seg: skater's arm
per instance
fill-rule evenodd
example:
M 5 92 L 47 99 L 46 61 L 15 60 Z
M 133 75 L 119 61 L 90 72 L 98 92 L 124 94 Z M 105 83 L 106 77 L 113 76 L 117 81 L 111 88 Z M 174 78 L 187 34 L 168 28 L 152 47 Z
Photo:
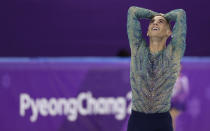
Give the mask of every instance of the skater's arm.
M 177 58 L 181 59 L 184 54 L 184 53 L 186 46 L 186 28 L 187 30 L 186 21 L 186 14 L 184 10 L 182 9 L 175 9 L 177 10 L 173 10 L 164 15 L 164 17 L 170 21 L 174 21 L 175 23 L 174 27 L 173 28 L 172 39 L 170 43 L 172 44 L 172 48 L 174 53 L 172 54 L 176 55 Z
M 131 50 L 133 48 L 139 47 L 142 42 L 142 32 L 140 23 L 139 19 L 143 19 L 143 18 L 147 19 L 151 19 L 155 14 L 157 14 L 156 12 L 146 9 L 134 6 L 131 6 L 128 11 L 127 22 L 127 32 L 130 46 Z

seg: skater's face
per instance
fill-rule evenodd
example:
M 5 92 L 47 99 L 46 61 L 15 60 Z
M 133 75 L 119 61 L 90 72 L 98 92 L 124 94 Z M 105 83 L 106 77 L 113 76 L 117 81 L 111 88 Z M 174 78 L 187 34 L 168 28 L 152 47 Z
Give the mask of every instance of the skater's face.
M 168 38 L 171 34 L 172 33 L 170 27 L 170 26 L 166 19 L 162 16 L 155 16 L 150 22 L 148 29 L 147 36 L 152 37 L 164 37 Z

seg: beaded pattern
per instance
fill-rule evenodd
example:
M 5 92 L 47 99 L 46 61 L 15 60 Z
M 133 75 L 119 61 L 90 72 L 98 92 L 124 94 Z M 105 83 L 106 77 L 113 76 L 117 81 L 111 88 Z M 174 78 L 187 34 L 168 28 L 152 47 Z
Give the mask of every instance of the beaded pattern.
M 172 92 L 175 83 L 178 76 L 178 72 L 180 71 L 180 61 L 183 55 L 185 50 L 186 30 L 186 15 L 184 10 L 180 9 L 173 10 L 163 16 L 170 21 L 175 21 L 175 24 L 173 28 L 173 37 L 167 47 L 155 54 L 151 54 L 148 46 L 142 36 L 141 28 L 139 19 L 145 18 L 150 19 L 157 14 L 156 12 L 146 9 L 138 7 L 133 6 L 129 8 L 128 13 L 127 26 L 127 30 L 131 52 L 130 75 L 130 80 L 132 92 L 132 109 L 136 111 L 147 113 L 159 113 L 168 111 L 170 108 L 170 104 Z

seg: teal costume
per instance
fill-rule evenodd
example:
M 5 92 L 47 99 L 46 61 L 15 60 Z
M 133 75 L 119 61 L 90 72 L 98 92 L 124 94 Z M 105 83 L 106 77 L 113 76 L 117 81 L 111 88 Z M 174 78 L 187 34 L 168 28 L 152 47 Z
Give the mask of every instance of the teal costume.
M 158 13 L 150 10 L 138 7 L 133 6 L 128 9 L 127 30 L 131 52 L 130 75 L 130 80 L 132 92 L 132 110 L 140 112 L 149 113 L 160 113 L 169 111 L 170 107 L 170 103 L 172 94 L 172 91 L 180 70 L 180 62 L 185 50 L 186 32 L 186 15 L 184 10 L 180 9 L 173 10 L 163 15 L 167 20 L 175 22 L 172 32 L 172 38 L 167 47 L 160 51 L 154 54 L 150 52 L 149 47 L 145 40 L 142 37 L 142 32 L 140 23 L 139 19 L 150 19 Z

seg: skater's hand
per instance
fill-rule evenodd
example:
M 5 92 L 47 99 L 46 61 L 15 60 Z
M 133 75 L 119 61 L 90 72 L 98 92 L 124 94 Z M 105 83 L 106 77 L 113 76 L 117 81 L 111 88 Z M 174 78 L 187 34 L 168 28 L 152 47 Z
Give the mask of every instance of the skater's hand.
M 159 14 L 164 17 L 164 14 L 162 13 Z

